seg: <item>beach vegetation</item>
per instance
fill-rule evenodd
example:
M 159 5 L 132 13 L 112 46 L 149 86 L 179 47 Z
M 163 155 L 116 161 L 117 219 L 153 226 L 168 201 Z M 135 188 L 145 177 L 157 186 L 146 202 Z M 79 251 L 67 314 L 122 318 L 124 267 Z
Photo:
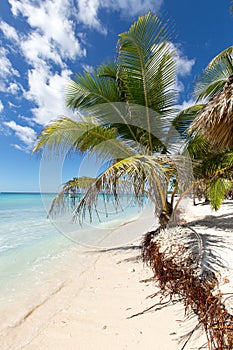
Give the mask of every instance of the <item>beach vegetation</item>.
M 222 247 L 227 247 L 227 241 L 222 237 L 217 239 L 208 235 L 199 235 L 197 231 L 187 226 L 179 226 L 165 229 L 160 228 L 146 234 L 143 243 L 143 259 L 152 269 L 154 273 L 154 279 L 158 282 L 163 303 L 152 305 L 156 309 L 160 309 L 162 305 L 166 306 L 181 300 L 185 304 L 186 323 L 192 325 L 180 339 L 181 349 L 187 348 L 194 335 L 200 335 L 204 330 L 207 342 L 203 342 L 203 347 L 210 349 L 233 349 L 233 338 L 232 329 L 233 319 L 232 310 L 227 305 L 227 299 L 232 298 L 232 294 L 225 295 L 218 286 L 221 278 L 221 271 L 227 271 L 227 265 L 215 251 L 215 246 L 221 243 Z M 232 141 L 233 121 L 232 79 L 233 67 L 232 46 L 219 54 L 211 61 L 196 85 L 197 104 L 180 113 L 181 115 L 194 116 L 194 120 L 187 131 L 187 140 L 189 153 L 192 160 L 194 177 L 193 182 L 194 193 L 198 196 L 203 197 L 210 202 L 213 208 L 217 210 L 226 196 L 232 196 L 233 180 L 232 176 L 233 164 L 233 145 Z M 196 322 L 190 322 L 197 316 Z M 141 313 L 147 312 L 150 308 Z M 203 99 L 202 103 L 197 103 Z
M 188 147 L 189 153 L 193 160 L 194 178 L 194 195 L 201 197 L 209 201 L 215 210 L 219 209 L 222 202 L 232 191 L 233 184 L 232 180 L 233 152 L 233 100 L 232 96 L 233 80 L 233 47 L 229 47 L 213 58 L 201 76 L 196 83 L 194 92 L 197 99 L 196 104 L 181 112 L 181 114 L 193 115 L 193 120 L 188 130 L 189 136 L 187 139 L 189 144 Z
M 35 153 L 44 146 L 54 152 L 70 150 L 83 154 L 93 154 L 104 161 L 108 160 L 110 166 L 96 177 L 78 204 L 74 213 L 74 218 L 84 218 L 86 213 L 96 208 L 99 193 L 113 194 L 113 198 L 117 203 L 119 199 L 118 193 L 130 192 L 140 201 L 148 197 L 155 205 L 157 215 L 162 226 L 166 226 L 173 214 L 175 193 L 183 192 L 190 184 L 191 167 L 188 155 L 183 154 L 182 146 L 185 140 L 180 136 L 180 129 L 184 130 L 190 122 L 186 115 L 176 118 L 176 106 L 178 94 L 176 90 L 176 56 L 167 25 L 163 23 L 156 15 L 149 13 L 137 20 L 127 32 L 120 34 L 117 44 L 117 56 L 115 61 L 103 64 L 89 72 L 85 71 L 76 75 L 74 80 L 69 82 L 66 93 L 66 105 L 76 113 L 74 118 L 63 117 L 53 121 L 41 132 L 34 150 Z M 52 206 L 51 214 L 56 213 L 63 204 L 64 189 L 56 198 Z
M 53 152 L 67 152 L 71 150 L 83 154 L 93 154 L 107 162 L 108 167 L 93 179 L 81 183 L 82 179 L 74 179 L 64 185 L 63 189 L 54 200 L 50 215 L 57 214 L 64 203 L 64 197 L 67 192 L 82 187 L 85 191 L 75 207 L 73 215 L 74 220 L 79 219 L 81 223 L 87 212 L 92 221 L 92 212 L 97 209 L 99 193 L 110 194 L 117 205 L 120 200 L 120 193 L 131 193 L 140 202 L 148 196 L 154 204 L 159 224 L 157 229 L 146 234 L 143 240 L 143 259 L 153 270 L 153 279 L 158 282 L 163 297 L 169 297 L 168 303 L 181 301 L 185 304 L 186 321 L 197 317 L 197 323 L 182 340 L 181 349 L 185 348 L 193 334 L 197 329 L 206 333 L 208 349 L 224 350 L 233 348 L 232 327 L 233 317 L 225 307 L 221 293 L 217 291 L 219 270 L 224 267 L 221 260 L 214 252 L 215 241 L 210 237 L 204 237 L 189 227 L 176 225 L 176 209 L 182 198 L 194 188 L 198 191 L 201 187 L 206 199 L 210 200 L 214 208 L 218 209 L 227 192 L 232 191 L 232 162 L 233 158 L 232 129 L 232 48 L 229 48 L 212 60 L 196 86 L 197 104 L 178 114 L 176 108 L 177 99 L 176 82 L 176 57 L 167 26 L 155 15 L 149 13 L 137 20 L 127 32 L 120 34 L 117 46 L 117 59 L 113 62 L 104 64 L 91 71 L 79 73 L 69 84 L 67 90 L 67 106 L 77 113 L 74 118 L 63 117 L 53 121 L 43 130 L 39 136 L 34 152 L 42 148 L 46 148 Z M 175 201 L 176 193 L 180 197 Z

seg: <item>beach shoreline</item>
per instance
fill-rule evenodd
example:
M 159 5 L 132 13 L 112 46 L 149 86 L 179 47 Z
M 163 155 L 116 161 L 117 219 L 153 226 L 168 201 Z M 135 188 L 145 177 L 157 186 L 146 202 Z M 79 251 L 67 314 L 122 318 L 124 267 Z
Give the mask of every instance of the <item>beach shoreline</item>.
M 95 349 L 99 350 L 110 349 L 139 349 L 174 350 L 178 348 L 178 338 L 182 328 L 182 319 L 184 315 L 183 305 L 178 303 L 156 312 L 152 311 L 136 317 L 130 318 L 134 314 L 141 312 L 152 305 L 160 302 L 159 296 L 155 298 L 147 298 L 158 290 L 154 282 L 140 283 L 141 280 L 151 279 L 152 271 L 141 262 L 140 240 L 119 247 L 115 246 L 105 249 L 83 248 L 80 252 L 75 252 L 62 273 L 67 274 L 65 283 L 58 286 L 44 302 L 37 305 L 17 324 L 12 327 L 8 327 L 1 335 L 1 349 L 23 349 L 27 350 L 42 349 L 56 350 L 61 349 Z M 201 233 L 230 235 L 232 228 L 233 205 L 231 201 L 224 203 L 218 212 L 213 212 L 208 205 L 193 206 L 184 202 L 181 209 L 182 217 L 193 227 Z M 120 232 L 129 233 L 133 230 L 138 230 L 143 236 L 154 224 L 154 216 L 146 218 L 142 217 L 119 228 Z M 78 260 L 76 254 L 83 259 L 83 265 L 80 270 L 74 263 Z M 229 282 L 224 285 L 225 290 L 232 290 L 232 278 L 228 277 Z M 230 255 L 226 253 L 224 257 L 231 265 Z M 197 341 L 192 349 L 197 349 L 202 343 Z M 69 264 L 69 271 L 65 270 Z M 115 230 L 115 234 L 119 231 Z

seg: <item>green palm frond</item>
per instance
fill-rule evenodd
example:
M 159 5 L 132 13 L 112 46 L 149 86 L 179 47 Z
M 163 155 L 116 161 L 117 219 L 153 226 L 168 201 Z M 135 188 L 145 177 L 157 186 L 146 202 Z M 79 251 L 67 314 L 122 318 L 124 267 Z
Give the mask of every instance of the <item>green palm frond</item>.
M 184 133 L 189 127 L 191 123 L 196 117 L 200 111 L 201 111 L 204 106 L 204 104 L 196 104 L 185 109 L 178 113 L 174 119 L 172 121 L 172 125 L 180 134 L 184 134 Z
M 207 191 L 208 199 L 210 200 L 211 206 L 214 208 L 212 209 L 218 210 L 219 208 L 226 196 L 227 190 L 231 188 L 232 186 L 232 182 L 226 179 L 220 178 L 218 177 L 215 181 L 211 181 L 208 185 Z
M 220 152 L 214 151 L 210 145 L 207 145 L 206 152 L 199 152 L 198 156 L 196 156 L 196 160 L 193 164 L 193 172 L 196 179 L 196 182 L 194 186 L 195 193 L 199 196 L 198 193 L 200 194 L 210 201 L 211 206 L 216 210 L 218 210 L 223 200 L 225 199 L 228 192 L 233 186 L 233 177 L 232 173 L 233 169 L 233 155 L 232 151 L 226 150 Z
M 68 193 L 70 191 L 74 191 L 74 189 L 77 193 L 77 191 L 85 189 L 89 187 L 95 180 L 95 178 L 84 176 L 83 177 L 75 178 L 66 182 L 63 186 L 63 190 Z
M 174 104 L 176 98 L 176 94 L 173 90 L 175 83 L 175 64 L 172 53 L 171 48 L 168 44 L 168 37 L 167 30 L 157 16 L 149 13 L 145 16 L 141 16 L 131 27 L 128 32 L 122 33 L 118 42 L 118 58 L 119 76 L 123 83 L 127 100 L 130 103 L 145 106 L 145 115 L 140 117 L 146 120 L 149 139 L 150 149 L 153 150 L 150 132 L 152 122 L 150 119 L 147 109 L 151 109 L 162 115 L 168 114 Z
M 103 64 L 97 67 L 97 73 L 99 77 L 104 77 L 113 79 L 115 81 L 117 80 L 117 76 L 118 72 L 116 63 L 114 62 L 109 61 L 109 62 Z
M 32 152 L 36 152 L 45 146 L 52 150 L 56 152 L 59 150 L 64 150 L 69 149 L 74 147 L 76 140 L 80 138 L 87 131 L 86 124 L 79 120 L 75 120 L 64 116 L 60 118 L 52 121 L 51 121 L 49 125 L 45 127 L 37 139 L 37 142 Z
M 222 91 L 229 77 L 233 76 L 233 45 L 222 52 L 218 55 L 210 62 L 202 76 L 197 83 L 195 89 L 195 94 L 199 100 L 204 98 L 211 99 Z
M 188 152 L 188 153 L 191 158 L 191 159 L 196 160 L 202 161 L 204 158 L 210 154 L 211 150 L 209 142 L 201 135 L 189 135 L 186 139 L 186 148 L 185 148 Z M 195 162 L 194 160 L 194 164 L 195 166 Z
M 233 155 L 232 151 L 224 150 L 226 151 L 218 152 L 214 152 L 212 148 L 209 148 L 209 149 L 205 156 L 201 158 L 202 157 L 199 157 L 201 164 L 199 167 L 200 174 L 204 177 L 208 179 L 215 177 L 223 176 L 223 174 L 227 175 L 227 172 L 230 172 L 233 165 Z
M 210 69 L 218 64 L 220 64 L 221 65 L 223 61 L 223 64 L 228 66 L 229 70 L 230 73 L 231 71 L 231 64 L 232 66 L 231 60 L 233 52 L 233 46 L 231 46 L 226 49 L 222 51 L 216 56 L 211 60 L 207 67 L 207 69 Z M 228 60 L 229 58 L 229 62 Z
M 173 54 L 172 49 L 169 44 L 163 45 L 162 44 L 159 46 L 154 48 L 153 51 L 154 55 L 148 65 L 146 78 L 148 82 L 148 104 L 150 108 L 154 110 L 162 116 L 169 116 L 173 115 L 176 111 L 174 107 L 177 100 L 177 92 L 174 87 L 175 85 L 175 81 L 176 67 Z
M 45 146 L 56 152 L 63 152 L 72 150 L 83 153 L 85 152 L 94 153 L 99 156 L 104 156 L 107 158 L 110 156 L 114 158 L 120 157 L 119 158 L 128 156 L 135 152 L 135 143 L 132 148 L 127 142 L 123 143 L 121 139 L 117 138 L 117 130 L 113 127 L 104 127 L 96 123 L 93 119 L 89 118 L 84 121 L 78 121 L 65 117 L 64 117 L 54 121 L 44 129 L 39 137 L 33 152 L 36 152 Z
M 96 104 L 116 102 L 120 100 L 119 91 L 115 82 L 115 80 L 108 76 L 104 75 L 99 75 L 97 70 L 92 72 L 85 72 L 76 75 L 75 80 L 71 80 L 68 85 L 66 91 L 66 103 L 67 107 L 74 109 L 84 110 L 86 111 Z

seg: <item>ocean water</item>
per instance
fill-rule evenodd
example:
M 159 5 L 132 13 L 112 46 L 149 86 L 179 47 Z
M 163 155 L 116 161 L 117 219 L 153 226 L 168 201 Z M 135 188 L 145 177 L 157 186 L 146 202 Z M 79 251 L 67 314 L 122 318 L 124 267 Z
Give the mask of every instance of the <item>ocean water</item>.
M 99 218 L 94 214 L 92 224 L 88 218 L 84 221 L 82 227 L 77 223 L 72 223 L 72 209 L 65 215 L 51 222 L 46 213 L 55 195 L 47 194 L 7 193 L 0 193 L 0 299 L 1 327 L 10 327 L 16 324 L 37 304 L 42 302 L 64 282 L 64 275 L 60 272 L 69 270 L 69 264 L 75 263 L 80 272 L 86 263 L 86 258 L 82 253 L 78 258 L 76 253 L 84 247 L 99 248 L 108 248 L 129 243 L 137 238 L 133 233 L 123 237 L 114 236 L 114 230 L 120 226 L 139 217 L 147 207 L 143 209 L 138 207 L 136 203 L 128 198 L 122 198 L 122 205 L 116 209 L 110 199 L 107 203 L 109 216 L 105 217 L 105 205 L 100 196 L 98 214 Z M 69 258 L 75 253 L 75 261 Z M 65 273 L 66 278 L 70 277 Z

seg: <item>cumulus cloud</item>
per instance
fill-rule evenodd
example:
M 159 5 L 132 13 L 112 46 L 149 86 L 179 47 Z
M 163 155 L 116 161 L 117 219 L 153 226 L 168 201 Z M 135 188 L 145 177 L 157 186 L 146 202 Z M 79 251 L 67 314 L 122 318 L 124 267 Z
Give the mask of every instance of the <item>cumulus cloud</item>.
M 15 95 L 21 90 L 22 90 L 22 88 L 19 83 L 18 85 L 16 82 L 12 82 L 8 85 L 7 89 L 7 93 L 8 91 L 10 94 Z
M 46 124 L 51 120 L 62 114 L 69 114 L 65 107 L 64 94 L 65 86 L 70 76 L 71 72 L 67 67 L 68 63 L 67 60 L 73 60 L 86 55 L 86 50 L 83 44 L 82 33 L 77 34 L 77 22 L 74 22 L 76 10 L 78 14 L 78 9 L 74 5 L 73 0 L 47 0 L 41 1 L 19 0 L 9 0 L 11 7 L 12 14 L 16 17 L 24 17 L 29 29 L 18 34 L 15 29 L 5 22 L 0 21 L 0 29 L 7 40 L 12 40 L 17 46 L 11 46 L 12 50 L 17 47 L 17 54 L 21 54 L 21 59 L 29 64 L 26 69 L 25 76 L 28 76 L 27 82 L 28 88 L 23 87 L 17 82 L 12 80 L 13 76 L 20 76 L 18 71 L 14 69 L 9 59 L 7 49 L 0 48 L 0 64 L 2 68 L 0 71 L 0 90 L 15 95 L 21 93 L 23 97 L 35 105 L 31 109 L 32 116 L 31 120 L 42 125 Z M 7 81 L 10 76 L 11 80 Z M 19 133 L 15 134 L 19 137 Z
M 3 124 L 15 132 L 15 134 L 24 144 L 24 146 L 17 145 L 17 148 L 23 150 L 31 150 L 35 142 L 36 138 L 36 134 L 35 130 L 27 126 L 22 126 L 18 124 L 14 121 L 10 121 L 8 122 L 3 122 Z
M 180 92 L 184 90 L 184 86 L 180 78 L 186 76 L 190 74 L 195 63 L 195 59 L 190 59 L 186 56 L 183 53 L 181 49 L 178 45 L 174 45 L 173 43 L 169 43 L 171 49 L 173 53 L 175 59 L 177 72 L 177 79 L 175 89 L 179 92 Z
M 120 12 L 123 16 L 127 17 L 132 17 L 148 12 L 149 10 L 153 11 L 157 11 L 160 7 L 163 1 L 163 0 L 128 0 L 77 0 L 77 4 L 79 9 L 78 16 L 78 20 L 85 25 L 96 30 L 105 34 L 107 33 L 107 28 L 104 26 L 99 17 L 99 13 L 101 9 L 116 11 Z
M 9 0 L 14 16 L 22 15 L 26 18 L 27 22 L 33 31 L 28 35 L 30 36 L 24 38 L 23 50 L 25 55 L 27 56 L 27 49 L 30 47 L 31 52 L 29 56 L 32 64 L 34 57 L 37 63 L 38 56 L 42 55 L 45 58 L 54 60 L 55 63 L 62 63 L 58 58 L 58 54 L 63 58 L 74 59 L 78 56 L 86 56 L 86 50 L 82 46 L 75 33 L 75 27 L 74 22 L 70 19 L 72 11 L 75 12 L 75 7 L 72 6 L 73 2 L 70 0 L 49 0 L 33 2 L 29 0 L 24 0 L 20 1 L 16 0 Z
M 27 40 L 23 41 L 21 45 L 21 48 L 25 57 L 27 61 L 35 67 L 37 67 L 42 64 L 46 65 L 46 61 L 51 60 L 52 62 L 61 66 L 63 65 L 61 57 L 59 53 L 56 49 L 54 43 L 50 43 L 47 37 L 36 32 L 35 32 L 28 34 Z
M 190 59 L 186 56 L 184 56 L 179 48 L 176 48 L 176 57 L 177 71 L 178 75 L 183 76 L 190 74 L 193 66 L 194 66 L 195 62 L 195 59 Z
M 33 0 L 8 0 L 13 15 L 16 19 L 25 20 L 27 31 L 16 32 L 14 28 L 5 22 L 0 21 L 0 29 L 7 40 L 16 43 L 15 47 L 11 44 L 11 48 L 17 50 L 16 55 L 21 54 L 21 58 L 25 68 L 22 72 L 26 78 L 23 87 L 11 77 L 19 77 L 19 73 L 12 65 L 8 57 L 8 53 L 4 48 L 0 49 L 0 63 L 3 68 L 0 72 L 0 91 L 4 91 L 13 95 L 12 103 L 18 100 L 13 98 L 21 96 L 32 103 L 30 108 L 31 116 L 18 116 L 29 125 L 28 129 L 19 129 L 27 127 L 19 125 L 12 121 L 7 125 L 26 146 L 15 145 L 15 147 L 23 149 L 31 147 L 31 142 L 34 138 L 34 130 L 29 127 L 36 123 L 44 126 L 51 120 L 60 115 L 68 115 L 72 113 L 65 108 L 65 87 L 71 75 L 71 71 L 68 68 L 70 59 L 74 61 L 87 55 L 85 46 L 88 42 L 88 38 L 83 39 L 83 27 L 88 27 L 105 35 L 108 29 L 101 20 L 101 11 L 116 11 L 123 16 L 132 17 L 145 13 L 150 10 L 157 11 L 164 0 Z M 177 53 L 177 59 L 180 75 L 186 74 L 191 70 L 192 62 L 181 55 L 181 50 Z M 93 67 L 83 64 L 83 69 L 90 71 Z M 24 133 L 28 138 L 22 139 Z M 10 76 L 12 80 L 7 80 Z
M 101 2 L 103 7 L 110 8 L 115 9 L 113 10 L 121 11 L 123 15 L 128 16 L 126 17 L 133 16 L 143 14 L 151 10 L 152 11 L 158 11 L 161 6 L 164 0 L 114 0 L 102 0 Z
M 98 0 L 78 0 L 77 3 L 79 11 L 77 16 L 79 21 L 89 27 L 94 28 L 100 32 L 104 33 L 102 34 L 107 34 L 107 30 L 101 22 L 99 18 L 98 17 L 98 12 L 101 7 L 101 2 Z
M 7 86 L 7 80 L 13 76 L 19 76 L 19 72 L 15 69 L 13 68 L 12 64 L 8 58 L 7 55 L 8 55 L 8 51 L 5 48 L 1 47 L 0 48 L 0 68 L 1 66 L 0 73 L 0 91 L 5 92 L 6 92 Z
M 46 125 L 50 120 L 58 117 L 58 115 L 68 115 L 70 112 L 66 109 L 65 104 L 65 88 L 69 79 L 71 72 L 70 70 L 63 70 L 60 74 L 56 73 L 52 73 L 44 67 L 42 65 L 39 69 L 33 69 L 28 72 L 28 78 L 29 90 L 25 93 L 25 97 L 30 100 L 36 103 L 37 107 L 32 109 L 33 116 L 33 120 L 39 124 Z
M 0 21 L 0 29 L 3 33 L 6 38 L 9 39 L 13 40 L 18 42 L 19 40 L 19 38 L 17 32 L 14 27 L 11 26 L 7 23 L 3 21 Z

